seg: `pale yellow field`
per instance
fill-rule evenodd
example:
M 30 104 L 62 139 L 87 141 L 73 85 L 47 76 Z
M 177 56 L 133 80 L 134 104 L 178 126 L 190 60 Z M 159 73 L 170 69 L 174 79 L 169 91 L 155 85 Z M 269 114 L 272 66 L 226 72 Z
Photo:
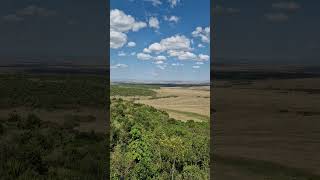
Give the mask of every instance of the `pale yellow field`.
M 159 89 L 154 89 L 157 93 L 156 97 L 146 96 L 125 97 L 121 96 L 115 96 L 115 98 L 120 98 L 133 101 L 136 103 L 140 103 L 152 106 L 158 109 L 164 110 L 168 113 L 170 117 L 175 119 L 185 121 L 189 120 L 200 121 L 209 121 L 210 113 L 210 86 L 194 86 L 192 87 L 162 87 Z
M 196 121 L 202 121 L 203 119 L 207 119 L 210 115 L 210 86 L 205 86 L 201 87 L 161 87 L 160 89 L 156 90 L 157 94 L 157 99 L 147 98 L 141 98 L 135 102 L 146 104 L 154 107 L 160 109 L 167 111 L 169 113 L 170 117 L 181 120 L 188 120 L 192 119 Z

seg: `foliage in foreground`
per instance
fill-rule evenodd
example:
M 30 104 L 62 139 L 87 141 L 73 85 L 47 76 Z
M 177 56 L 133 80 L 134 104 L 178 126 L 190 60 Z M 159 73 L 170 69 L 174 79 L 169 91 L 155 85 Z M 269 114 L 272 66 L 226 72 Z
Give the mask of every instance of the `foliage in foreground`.
M 103 179 L 103 174 L 105 170 L 104 164 L 106 160 L 105 140 L 105 136 L 94 132 L 80 132 L 74 129 L 78 122 L 70 123 L 65 123 L 61 125 L 40 120 L 36 115 L 31 114 L 26 117 L 22 117 L 13 112 L 7 120 L 1 120 L 0 133 L 0 179 L 16 180 L 17 179 Z
M 141 104 L 137 104 L 119 99 L 112 99 L 111 105 L 111 179 L 117 179 L 121 178 L 130 179 L 190 179 L 194 180 L 201 179 L 209 179 L 209 122 L 196 122 L 192 121 L 184 122 L 178 121 L 170 118 L 166 112 L 158 110 L 152 107 Z

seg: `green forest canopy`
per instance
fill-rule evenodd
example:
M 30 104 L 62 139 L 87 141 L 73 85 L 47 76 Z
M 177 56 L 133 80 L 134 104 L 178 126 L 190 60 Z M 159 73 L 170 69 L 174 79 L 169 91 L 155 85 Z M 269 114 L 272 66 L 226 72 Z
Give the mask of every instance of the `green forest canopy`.
M 134 103 L 120 99 L 112 99 L 111 104 L 111 179 L 118 179 L 122 177 L 126 179 L 183 179 L 208 179 L 209 173 L 209 122 L 198 122 L 190 121 L 186 122 L 178 121 L 169 117 L 167 113 L 146 105 Z

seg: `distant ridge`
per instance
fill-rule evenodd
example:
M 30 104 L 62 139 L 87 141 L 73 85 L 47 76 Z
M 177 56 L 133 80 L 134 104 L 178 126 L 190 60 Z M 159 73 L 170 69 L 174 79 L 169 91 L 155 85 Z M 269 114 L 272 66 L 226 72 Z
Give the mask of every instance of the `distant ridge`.
M 205 86 L 210 85 L 210 81 L 209 80 L 207 81 L 175 81 L 157 80 L 135 80 L 131 79 L 125 80 L 121 80 L 117 79 L 119 80 L 111 80 L 111 84 L 137 84 L 154 85 L 192 85 Z

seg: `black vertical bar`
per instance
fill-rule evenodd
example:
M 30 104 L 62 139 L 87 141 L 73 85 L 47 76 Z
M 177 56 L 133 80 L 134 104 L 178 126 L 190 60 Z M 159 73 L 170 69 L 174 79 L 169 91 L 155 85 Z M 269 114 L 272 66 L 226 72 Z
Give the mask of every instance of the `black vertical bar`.
M 213 89 L 214 79 L 213 74 L 214 76 L 214 58 L 216 54 L 215 51 L 215 23 L 214 18 L 215 20 L 214 13 L 214 0 L 210 0 L 210 45 L 209 43 L 210 49 L 210 175 L 210 179 L 213 179 L 214 169 L 214 149 L 213 151 L 214 145 L 214 136 L 213 138 L 214 132 L 214 109 L 213 104 L 214 94 Z
M 106 56 L 105 54 L 106 63 L 107 69 L 106 67 L 108 77 L 105 79 L 107 79 L 106 84 L 106 112 L 107 110 L 106 117 L 106 163 L 106 171 L 104 179 L 110 179 L 110 119 L 110 73 L 110 27 L 110 1 L 108 0 L 106 0 L 106 42 Z

